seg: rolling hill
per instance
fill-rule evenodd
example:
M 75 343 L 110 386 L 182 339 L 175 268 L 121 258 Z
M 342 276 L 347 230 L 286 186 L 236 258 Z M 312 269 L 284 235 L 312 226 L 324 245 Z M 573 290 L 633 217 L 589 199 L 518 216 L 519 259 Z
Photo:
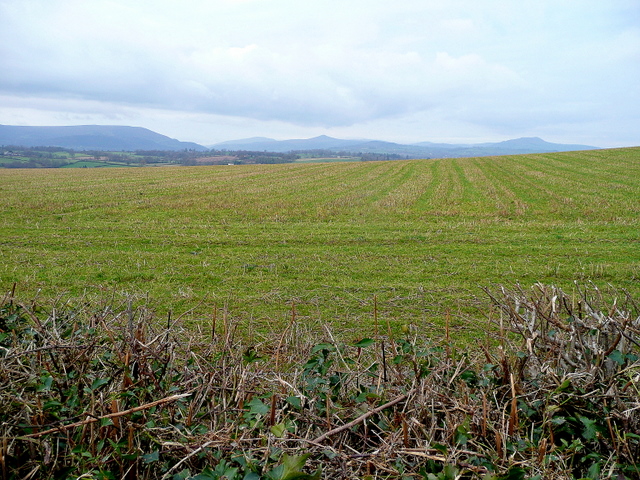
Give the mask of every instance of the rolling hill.
M 183 142 L 157 133 L 142 127 L 94 125 L 70 126 L 18 126 L 0 125 L 0 145 L 29 147 L 44 146 L 54 146 L 78 150 L 130 151 L 141 150 L 170 150 L 174 151 L 187 149 L 200 150 L 207 150 L 203 146 L 190 142 Z
M 560 144 L 547 142 L 537 137 L 521 138 L 495 143 L 469 144 L 454 144 L 423 142 L 412 144 L 403 144 L 374 140 L 343 140 L 322 135 L 308 139 L 277 140 L 261 137 L 257 137 L 219 143 L 210 147 L 217 149 L 286 152 L 301 150 L 329 150 L 335 152 L 342 151 L 401 155 L 411 158 L 445 158 L 521 154 L 559 152 L 564 151 L 593 150 L 599 148 L 593 146 Z
M 404 144 L 368 139 L 339 139 L 324 135 L 307 139 L 276 140 L 263 137 L 255 137 L 218 143 L 207 147 L 191 142 L 183 142 L 141 127 L 96 125 L 66 126 L 40 126 L 36 127 L 0 125 L 0 145 L 29 147 L 44 146 L 54 146 L 78 150 L 129 151 L 142 150 L 168 150 L 172 151 L 189 150 L 204 151 L 209 148 L 233 151 L 241 150 L 256 151 L 266 151 L 280 153 L 304 150 L 323 150 L 335 152 L 390 154 L 400 155 L 407 158 L 450 158 L 557 152 L 598 149 L 593 146 L 550 143 L 536 137 L 514 139 L 495 143 L 467 144 L 454 144 L 423 142 L 412 144 Z

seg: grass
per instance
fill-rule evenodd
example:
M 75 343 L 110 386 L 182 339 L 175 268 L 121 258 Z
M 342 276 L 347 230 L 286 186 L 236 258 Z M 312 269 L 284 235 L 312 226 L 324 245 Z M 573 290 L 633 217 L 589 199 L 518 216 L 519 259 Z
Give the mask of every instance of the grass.
M 323 163 L 344 162 L 356 162 L 362 159 L 359 157 L 310 157 L 308 158 L 302 158 L 295 161 L 295 163 Z
M 483 158 L 378 162 L 191 167 L 164 169 L 102 169 L 8 170 L 0 172 L 0 285 L 6 292 L 15 282 L 21 295 L 52 299 L 62 296 L 135 296 L 148 299 L 161 316 L 172 309 L 190 323 L 210 314 L 217 307 L 226 309 L 244 328 L 267 333 L 280 330 L 289 318 L 292 302 L 302 320 L 329 324 L 356 337 L 371 334 L 374 327 L 374 299 L 377 320 L 397 329 L 411 322 L 424 331 L 442 332 L 447 317 L 451 328 L 467 338 L 482 328 L 465 320 L 478 304 L 480 287 L 498 283 L 530 285 L 541 281 L 571 290 L 574 280 L 602 285 L 612 283 L 635 294 L 640 293 L 640 260 L 637 254 L 640 237 L 640 148 Z

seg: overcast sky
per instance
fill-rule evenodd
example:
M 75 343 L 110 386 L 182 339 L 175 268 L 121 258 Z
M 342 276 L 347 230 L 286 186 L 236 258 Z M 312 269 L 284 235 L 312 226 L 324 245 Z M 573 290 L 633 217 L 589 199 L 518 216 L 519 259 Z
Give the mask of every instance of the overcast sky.
M 277 138 L 306 138 L 324 134 L 340 138 L 370 138 L 407 143 L 421 141 L 470 142 L 497 141 L 526 136 L 539 136 L 549 141 L 610 147 L 640 145 L 640 1 L 636 0 L 45 0 L 0 0 L 0 124 L 23 125 L 115 124 L 141 126 L 178 139 L 209 145 L 220 141 L 257 136 Z

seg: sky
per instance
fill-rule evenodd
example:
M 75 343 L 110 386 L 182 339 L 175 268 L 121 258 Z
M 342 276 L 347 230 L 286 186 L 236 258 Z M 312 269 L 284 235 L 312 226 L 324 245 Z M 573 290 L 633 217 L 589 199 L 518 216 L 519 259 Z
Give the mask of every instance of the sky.
M 634 0 L 156 0 L 0 0 L 0 125 L 128 125 L 144 127 L 180 140 L 209 145 L 223 141 L 259 136 L 278 139 L 307 138 L 323 135 L 350 139 L 365 138 L 406 143 L 422 142 L 477 143 L 537 136 L 547 141 L 608 147 L 640 145 L 640 1 Z

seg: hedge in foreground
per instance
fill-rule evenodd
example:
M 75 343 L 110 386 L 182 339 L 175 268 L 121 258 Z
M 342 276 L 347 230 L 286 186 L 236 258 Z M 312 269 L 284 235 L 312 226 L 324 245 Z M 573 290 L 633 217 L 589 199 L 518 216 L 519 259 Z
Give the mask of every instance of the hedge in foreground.
M 530 289 L 496 287 L 486 292 L 493 305 L 486 313 L 495 326 L 488 337 L 463 350 L 447 340 L 435 341 L 410 328 L 402 339 L 389 335 L 348 344 L 335 341 L 328 328 L 321 339 L 294 318 L 280 337 L 260 343 L 236 340 L 235 327 L 226 315 L 204 335 L 180 329 L 178 321 L 156 319 L 147 308 L 98 303 L 74 307 L 26 305 L 8 294 L 0 308 L 0 474 L 2 479 L 26 478 L 165 479 L 239 479 L 400 478 L 409 479 L 640 478 L 640 360 L 640 318 L 635 301 L 619 291 L 607 301 L 597 288 L 566 294 L 555 287 L 536 285 Z

